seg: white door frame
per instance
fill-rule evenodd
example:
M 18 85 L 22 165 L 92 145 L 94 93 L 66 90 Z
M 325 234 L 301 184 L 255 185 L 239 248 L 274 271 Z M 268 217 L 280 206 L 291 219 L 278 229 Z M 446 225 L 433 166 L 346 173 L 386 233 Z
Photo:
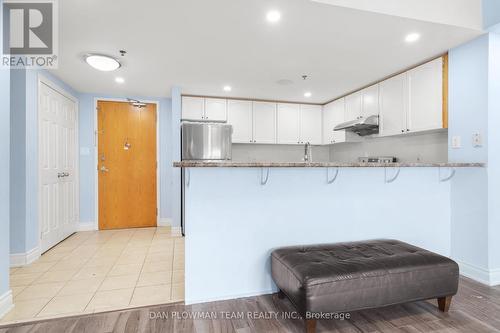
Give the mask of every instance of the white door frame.
M 99 174 L 98 167 L 98 142 L 99 136 L 97 135 L 98 129 L 98 121 L 97 106 L 99 101 L 123 102 L 128 103 L 130 102 L 125 98 L 117 98 L 95 97 L 94 100 L 94 151 L 95 164 L 94 173 L 95 195 L 95 215 L 94 230 L 99 230 L 99 197 L 98 178 Z M 157 198 L 157 227 L 160 223 L 160 135 L 159 131 L 160 117 L 160 100 L 146 100 L 140 99 L 141 102 L 156 105 L 156 176 Z
M 39 117 L 41 98 L 41 89 L 42 85 L 45 85 L 74 102 L 76 107 L 75 112 L 75 188 L 75 199 L 76 203 L 75 207 L 76 217 L 76 222 L 77 226 L 75 231 L 77 231 L 80 222 L 79 199 L 79 154 L 79 100 L 73 95 L 43 74 L 38 73 L 37 98 L 37 110 L 36 114 L 37 120 L 37 159 L 38 167 L 37 174 L 38 178 L 37 183 L 37 194 L 38 216 L 38 248 L 41 252 L 42 243 L 41 245 L 42 215 L 42 207 L 41 174 L 40 134 L 41 122 L 41 117 Z

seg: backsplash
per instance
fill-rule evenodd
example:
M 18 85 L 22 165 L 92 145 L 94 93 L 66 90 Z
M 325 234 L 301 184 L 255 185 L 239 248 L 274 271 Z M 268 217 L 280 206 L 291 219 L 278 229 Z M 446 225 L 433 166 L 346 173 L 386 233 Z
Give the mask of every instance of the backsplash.
M 448 162 L 448 132 L 445 130 L 439 132 L 378 138 L 366 137 L 360 142 L 352 143 L 344 143 L 327 146 L 312 146 L 312 161 L 317 162 L 358 162 L 358 157 L 371 156 L 396 156 L 400 162 Z M 283 145 L 237 144 L 233 144 L 232 149 L 232 160 L 238 162 L 253 162 L 257 161 L 280 162 L 299 162 L 303 160 L 304 154 L 304 145 Z
M 270 145 L 252 144 L 232 144 L 232 160 L 238 162 L 254 162 L 258 161 L 279 162 L 299 162 L 303 160 L 304 154 L 304 145 L 276 145 L 268 144 Z M 327 146 L 312 146 L 312 161 L 319 162 L 328 162 L 329 160 L 330 148 Z
M 398 158 L 398 161 L 405 162 L 448 162 L 448 136 L 447 129 L 443 131 L 423 134 L 407 135 L 377 138 L 372 138 L 368 137 L 361 142 L 357 143 L 343 143 L 330 146 L 330 160 L 338 162 L 356 162 L 358 157 L 373 156 L 394 156 Z

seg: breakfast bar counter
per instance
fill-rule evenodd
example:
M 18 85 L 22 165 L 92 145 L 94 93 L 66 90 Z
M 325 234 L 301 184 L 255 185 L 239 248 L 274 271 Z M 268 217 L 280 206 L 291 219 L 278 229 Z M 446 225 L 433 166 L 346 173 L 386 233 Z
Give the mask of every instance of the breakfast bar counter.
M 484 163 L 323 163 L 315 162 L 307 163 L 182 161 L 174 163 L 175 167 L 182 168 L 184 172 L 184 184 L 185 280 L 185 303 L 189 304 L 272 293 L 278 290 L 271 277 L 270 255 L 273 249 L 286 246 L 380 239 L 396 239 L 447 256 L 452 255 L 452 213 L 450 207 L 453 187 L 467 184 L 488 172 Z
M 210 168 L 215 167 L 238 168 L 338 168 L 368 168 L 391 167 L 403 167 L 407 168 L 430 167 L 458 168 L 479 167 L 484 167 L 485 163 L 456 163 L 444 162 L 440 163 L 434 162 L 427 163 L 421 162 L 407 162 L 385 163 L 364 163 L 354 162 L 350 163 L 334 162 L 244 162 L 222 161 L 203 161 L 186 160 L 179 162 L 174 162 L 174 167 L 187 168 L 197 168 L 201 167 Z

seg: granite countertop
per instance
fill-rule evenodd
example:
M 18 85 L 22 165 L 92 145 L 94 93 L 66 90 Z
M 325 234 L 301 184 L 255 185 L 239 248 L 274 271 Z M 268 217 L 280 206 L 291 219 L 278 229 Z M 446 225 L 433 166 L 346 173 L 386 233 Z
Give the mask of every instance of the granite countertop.
M 204 167 L 218 167 L 241 168 L 259 168 L 263 167 L 268 168 L 303 168 L 307 167 L 314 168 L 325 168 L 329 167 L 334 168 L 358 168 L 397 167 L 406 167 L 410 168 L 419 167 L 438 167 L 455 168 L 478 167 L 485 167 L 486 163 L 432 163 L 418 162 L 384 163 L 359 163 L 355 162 L 351 163 L 329 162 L 244 162 L 222 161 L 199 161 L 186 160 L 179 162 L 174 162 L 172 166 L 181 168 Z

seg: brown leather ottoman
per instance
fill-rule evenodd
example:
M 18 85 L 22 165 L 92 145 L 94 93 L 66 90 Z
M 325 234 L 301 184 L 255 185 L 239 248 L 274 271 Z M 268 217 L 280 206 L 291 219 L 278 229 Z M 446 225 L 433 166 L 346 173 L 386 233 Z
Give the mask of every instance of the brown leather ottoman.
M 307 332 L 315 332 L 316 318 L 318 314 L 347 312 L 434 298 L 438 298 L 438 303 L 440 311 L 448 311 L 452 296 L 456 294 L 458 288 L 459 270 L 458 266 L 453 260 L 420 248 L 395 240 L 374 240 L 368 241 L 320 245 L 287 247 L 274 250 L 271 255 L 272 276 L 282 295 L 286 295 L 306 320 Z

